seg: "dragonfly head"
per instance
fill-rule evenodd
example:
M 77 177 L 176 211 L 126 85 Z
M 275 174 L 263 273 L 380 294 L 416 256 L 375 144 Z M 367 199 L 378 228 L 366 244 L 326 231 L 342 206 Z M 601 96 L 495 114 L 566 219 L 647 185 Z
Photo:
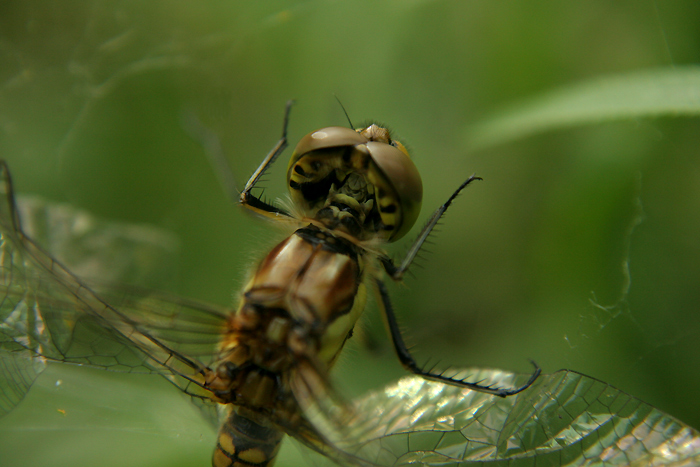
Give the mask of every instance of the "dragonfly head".
M 356 130 L 342 127 L 328 127 L 309 133 L 300 141 L 291 157 L 287 173 L 287 180 L 292 200 L 307 216 L 322 221 L 328 228 L 341 230 L 361 240 L 377 238 L 392 242 L 402 237 L 412 228 L 419 214 L 422 200 L 422 180 L 404 145 L 390 137 L 389 130 L 372 123 L 369 127 Z

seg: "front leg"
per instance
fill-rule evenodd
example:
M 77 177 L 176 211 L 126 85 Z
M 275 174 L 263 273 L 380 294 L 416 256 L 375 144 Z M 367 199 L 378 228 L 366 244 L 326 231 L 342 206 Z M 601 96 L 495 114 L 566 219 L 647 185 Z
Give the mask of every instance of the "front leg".
M 256 184 L 268 169 L 275 161 L 288 145 L 287 132 L 290 111 L 294 101 L 290 100 L 286 105 L 283 126 L 282 136 L 273 148 L 263 160 L 259 167 L 255 171 L 247 182 L 243 190 L 239 196 L 239 201 L 242 206 L 260 215 L 274 219 L 279 220 L 280 216 L 291 218 L 291 214 L 284 210 L 270 204 L 251 194 Z
M 415 240 L 398 266 L 394 262 L 392 259 L 387 256 L 380 257 L 381 262 L 388 275 L 395 281 L 401 280 L 404 274 L 412 263 L 433 229 L 454 200 L 465 187 L 475 180 L 482 180 L 481 178 L 472 175 L 456 189 L 446 202 L 441 205 L 432 215 Z

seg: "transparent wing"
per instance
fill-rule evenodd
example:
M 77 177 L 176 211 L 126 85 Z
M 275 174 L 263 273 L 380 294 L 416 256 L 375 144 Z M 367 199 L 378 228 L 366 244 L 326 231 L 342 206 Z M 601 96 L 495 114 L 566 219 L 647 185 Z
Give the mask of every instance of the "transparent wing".
M 457 461 L 457 455 L 467 449 L 467 438 L 460 433 L 462 429 L 460 417 L 485 409 L 493 411 L 487 417 L 506 417 L 510 408 L 488 409 L 502 401 L 513 401 L 514 397 L 502 398 L 443 383 L 430 382 L 418 376 L 404 378 L 397 383 L 350 403 L 343 402 L 322 376 L 322 371 L 314 372 L 312 368 L 301 367 L 292 381 L 292 388 L 305 417 L 315 429 L 318 438 L 296 436 L 297 440 L 341 464 L 359 466 L 387 466 L 402 465 L 416 462 L 420 465 L 449 465 Z M 470 370 L 457 375 L 482 384 L 515 384 L 520 377 L 505 372 Z M 449 453 L 438 460 L 430 456 L 431 452 Z M 475 432 L 475 439 L 484 439 L 485 434 Z M 324 464 L 319 458 L 315 463 Z
M 380 465 L 371 460 L 374 456 L 360 450 L 347 448 L 355 446 L 363 434 L 354 427 L 361 418 L 357 418 L 353 407 L 336 392 L 328 379 L 325 367 L 318 362 L 307 360 L 300 360 L 290 375 L 289 385 L 304 417 L 301 423 L 293 429 L 285 431 L 298 441 L 317 452 L 332 459 L 339 464 L 345 465 L 366 466 Z M 280 426 L 285 427 L 284 421 L 276 421 Z
M 563 370 L 550 375 L 542 375 L 532 387 L 516 396 L 501 398 L 411 376 L 355 401 L 353 418 L 345 421 L 346 439 L 336 442 L 336 447 L 350 454 L 340 461 L 350 465 L 406 466 L 411 465 L 439 466 L 488 464 L 515 466 L 549 465 L 556 466 L 617 466 L 640 465 L 673 466 L 699 465 L 700 461 L 700 433 L 645 403 L 601 381 L 571 371 Z M 516 384 L 526 378 L 496 370 L 465 370 L 463 374 L 488 382 Z M 349 461 L 351 455 L 361 458 L 360 462 Z M 320 457 L 313 462 L 322 466 Z M 329 422 L 327 416 L 319 426 Z
M 23 233 L 49 252 L 74 274 L 83 279 L 97 280 L 107 284 L 135 284 L 152 289 L 164 289 L 176 279 L 178 257 L 180 246 L 176 237 L 168 232 L 148 226 L 100 220 L 86 212 L 66 204 L 51 202 L 32 196 L 19 196 L 15 201 Z M 7 204 L 8 200 L 3 197 L 3 203 Z
M 109 289 L 97 287 L 100 295 L 27 236 L 21 227 L 7 167 L 0 161 L 0 416 L 20 402 L 48 360 L 87 365 L 123 372 L 153 372 L 162 374 L 188 394 L 202 398 L 209 396 L 201 387 L 204 364 L 197 357 L 206 355 L 211 359 L 227 310 L 195 302 L 133 289 Z M 108 280 L 141 279 L 150 264 L 157 263 L 159 255 L 141 242 L 136 234 L 121 235 L 92 224 L 90 218 L 53 210 L 68 221 L 72 231 L 83 232 L 77 240 L 67 234 L 63 240 L 57 233 L 62 230 L 51 225 L 51 216 L 29 215 L 33 231 L 66 256 L 84 275 L 105 279 L 104 271 L 109 268 Z M 113 268 L 109 267 L 109 256 L 114 257 Z

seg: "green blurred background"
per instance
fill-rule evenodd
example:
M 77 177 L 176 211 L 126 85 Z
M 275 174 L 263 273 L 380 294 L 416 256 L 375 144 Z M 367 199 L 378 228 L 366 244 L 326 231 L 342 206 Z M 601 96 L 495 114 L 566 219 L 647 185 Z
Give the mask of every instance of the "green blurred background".
M 296 98 L 290 128 L 291 145 L 314 128 L 347 123 L 333 95 L 339 96 L 356 125 L 373 119 L 386 124 L 407 144 L 424 178 L 424 219 L 472 172 L 486 179 L 468 189 L 453 206 L 420 267 L 402 285 L 391 288 L 402 324 L 420 362 L 432 357 L 446 365 L 492 367 L 529 373 L 529 357 L 548 372 L 567 367 L 600 379 L 700 428 L 700 156 L 699 119 L 640 119 L 553 132 L 472 152 L 465 136 L 471 125 L 519 100 L 599 76 L 697 63 L 700 58 L 700 4 L 694 0 L 663 2 L 645 0 L 569 2 L 414 1 L 109 1 L 4 0 L 0 5 L 0 156 L 9 162 L 17 190 L 76 205 L 103 218 L 155 225 L 175 233 L 183 241 L 178 282 L 169 288 L 182 295 L 227 305 L 250 264 L 283 235 L 264 223 L 248 217 L 224 196 L 200 144 L 188 136 L 182 117 L 195 116 L 216 133 L 241 185 L 279 137 L 284 102 Z M 0 466 L 71 465 L 208 465 L 215 434 L 188 401 L 161 378 L 117 374 L 58 366 L 44 374 L 23 404 L 0 422 Z M 361 334 L 335 372 L 350 396 L 404 375 L 372 306 Z M 268 198 L 284 196 L 284 162 L 280 162 L 265 184 Z M 411 235 L 391 251 L 402 253 Z M 279 465 L 296 465 L 292 456 Z

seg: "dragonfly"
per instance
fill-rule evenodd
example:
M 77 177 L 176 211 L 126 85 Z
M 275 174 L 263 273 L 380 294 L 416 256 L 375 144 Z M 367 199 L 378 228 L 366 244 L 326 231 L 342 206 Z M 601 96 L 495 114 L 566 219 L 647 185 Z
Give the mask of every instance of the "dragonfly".
M 237 197 L 240 205 L 254 214 L 292 228 L 293 233 L 277 245 L 253 268 L 235 306 L 223 307 L 133 287 L 106 285 L 77 275 L 25 233 L 18 209 L 8 165 L 0 160 L 0 225 L 2 232 L 0 256 L 0 415 L 17 406 L 48 362 L 72 363 L 125 372 L 143 371 L 160 374 L 204 408 L 216 408 L 220 425 L 212 460 L 212 467 L 272 466 L 285 433 L 339 464 L 357 466 L 390 465 L 385 452 L 392 449 L 391 460 L 412 452 L 408 446 L 387 447 L 392 424 L 410 433 L 412 426 L 400 423 L 401 409 L 381 414 L 382 425 L 377 427 L 379 403 L 359 409 L 336 391 L 329 374 L 365 307 L 368 295 L 374 293 L 400 363 L 410 372 L 428 381 L 465 390 L 454 394 L 481 393 L 496 399 L 515 395 L 529 388 L 541 373 L 538 366 L 524 383 L 459 373 L 438 372 L 419 366 L 404 343 L 384 279 L 401 281 L 439 220 L 462 190 L 479 178 L 471 175 L 433 213 L 399 262 L 392 259 L 382 247 L 407 235 L 419 216 L 423 191 L 421 177 L 405 146 L 377 123 L 363 128 L 329 127 L 313 131 L 301 139 L 292 154 L 287 168 L 288 206 L 273 205 L 253 193 L 262 176 L 288 146 L 287 131 L 292 102 L 285 109 L 282 136 L 255 171 Z M 435 397 L 426 397 L 424 404 L 436 404 Z

